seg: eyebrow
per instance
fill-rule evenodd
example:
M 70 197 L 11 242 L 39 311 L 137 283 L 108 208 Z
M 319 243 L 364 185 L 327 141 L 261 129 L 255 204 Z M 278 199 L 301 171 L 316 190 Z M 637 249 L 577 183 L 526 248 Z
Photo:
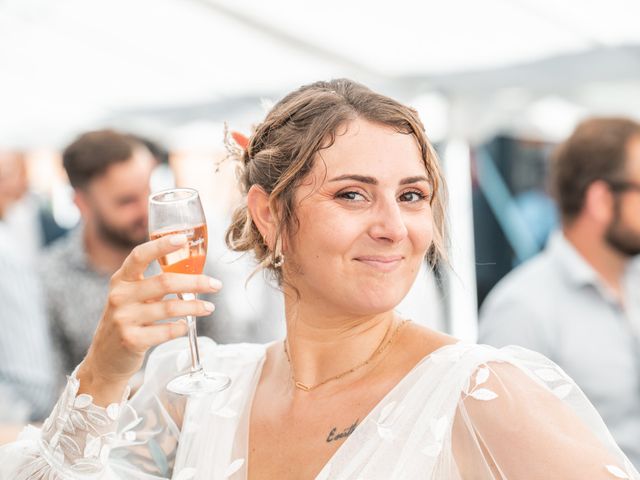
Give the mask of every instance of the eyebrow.
M 329 182 L 333 182 L 347 180 L 351 180 L 367 184 L 378 185 L 378 180 L 373 177 L 360 175 L 350 174 L 342 175 L 329 180 Z M 428 177 L 424 176 L 414 176 L 410 177 L 407 177 L 401 180 L 400 180 L 399 184 L 402 185 L 411 184 L 421 182 L 425 182 L 429 183 Z

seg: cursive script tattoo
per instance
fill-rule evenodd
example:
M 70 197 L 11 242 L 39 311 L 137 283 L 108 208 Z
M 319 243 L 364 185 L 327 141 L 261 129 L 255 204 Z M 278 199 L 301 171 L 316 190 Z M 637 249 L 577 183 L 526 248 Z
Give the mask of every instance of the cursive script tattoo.
M 337 428 L 335 427 L 332 429 L 326 439 L 326 443 L 339 440 L 347 437 L 352 434 L 355 430 L 359 422 L 358 418 L 350 427 L 339 433 L 337 433 Z

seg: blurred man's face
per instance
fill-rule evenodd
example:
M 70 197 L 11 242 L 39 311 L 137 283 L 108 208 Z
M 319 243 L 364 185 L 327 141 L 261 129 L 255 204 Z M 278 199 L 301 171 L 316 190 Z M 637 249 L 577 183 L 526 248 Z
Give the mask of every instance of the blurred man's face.
M 6 152 L 0 151 L 0 219 L 4 212 L 15 202 L 19 200 L 27 191 L 28 187 L 28 181 L 26 171 L 26 163 L 23 155 L 17 152 Z
M 150 177 L 156 161 L 147 150 L 141 148 L 136 150 L 129 160 L 112 165 L 103 175 L 93 180 L 83 192 L 85 206 L 83 213 L 85 220 L 92 222 L 101 238 L 116 247 L 130 249 L 148 239 L 148 197 L 150 192 L 149 185 Z
M 616 193 L 614 208 L 614 216 L 607 230 L 605 238 L 610 245 L 620 252 L 628 256 L 640 255 L 640 135 L 631 139 L 627 148 L 626 173 L 626 181 L 628 188 Z

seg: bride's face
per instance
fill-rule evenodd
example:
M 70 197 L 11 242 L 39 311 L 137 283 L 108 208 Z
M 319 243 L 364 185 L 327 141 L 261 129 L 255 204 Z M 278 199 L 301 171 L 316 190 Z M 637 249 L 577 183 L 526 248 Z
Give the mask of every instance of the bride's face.
M 338 130 L 334 145 L 320 151 L 312 171 L 295 193 L 296 212 L 300 226 L 287 243 L 285 278 L 297 288 L 303 300 L 318 303 L 327 313 L 361 315 L 380 313 L 393 309 L 409 291 L 432 240 L 432 214 L 429 201 L 432 188 L 414 135 L 401 134 L 389 127 L 358 119 Z

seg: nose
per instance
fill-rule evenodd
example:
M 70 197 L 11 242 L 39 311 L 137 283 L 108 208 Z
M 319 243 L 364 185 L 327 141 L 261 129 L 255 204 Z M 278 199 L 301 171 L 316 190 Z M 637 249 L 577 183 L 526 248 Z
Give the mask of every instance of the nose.
M 403 213 L 395 198 L 389 199 L 381 199 L 377 207 L 374 211 L 370 231 L 370 235 L 377 240 L 384 240 L 391 243 L 397 243 L 407 237 L 408 232 Z

